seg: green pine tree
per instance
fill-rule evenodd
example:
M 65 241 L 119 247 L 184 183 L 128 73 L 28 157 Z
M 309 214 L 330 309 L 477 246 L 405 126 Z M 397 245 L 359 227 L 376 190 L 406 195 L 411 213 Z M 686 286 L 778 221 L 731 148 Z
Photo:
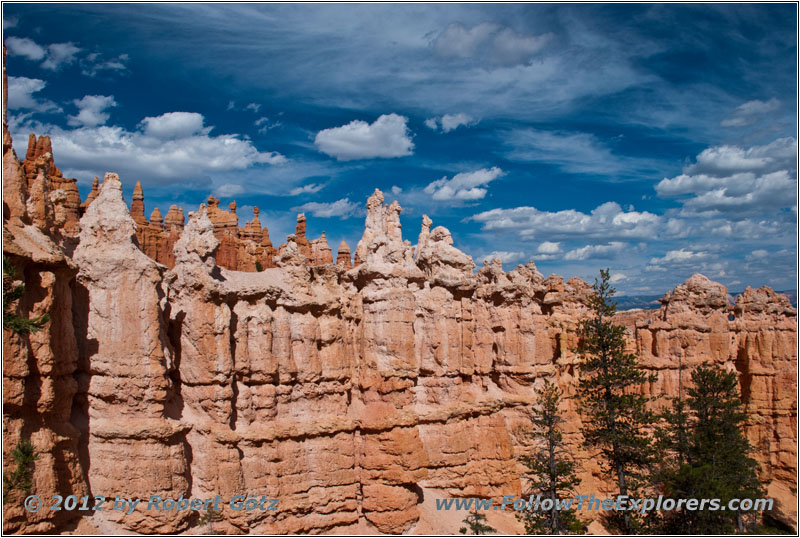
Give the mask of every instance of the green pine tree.
M 565 421 L 559 413 L 559 406 L 563 392 L 554 384 L 547 380 L 542 388 L 536 391 L 537 400 L 535 409 L 531 412 L 530 417 L 533 428 L 526 433 L 538 440 L 539 446 L 531 455 L 522 457 L 522 461 L 529 471 L 525 477 L 530 483 L 529 490 L 523 496 L 552 500 L 551 510 L 531 510 L 520 513 L 517 517 L 524 523 L 526 534 L 583 534 L 586 526 L 577 518 L 576 509 L 557 510 L 558 499 L 574 498 L 575 488 L 580 482 L 575 473 L 575 463 L 566 449 L 560 425 Z
M 612 300 L 616 290 L 609 283 L 609 269 L 601 270 L 600 279 L 595 281 L 593 294 L 588 304 L 594 316 L 581 322 L 579 329 L 580 385 L 581 410 L 584 417 L 583 435 L 586 446 L 600 450 L 604 471 L 616 479 L 620 495 L 638 496 L 645 485 L 649 469 L 654 460 L 654 448 L 651 437 L 644 432 L 644 427 L 653 423 L 655 415 L 646 408 L 650 399 L 636 391 L 643 384 L 656 378 L 647 374 L 640 368 L 636 356 L 625 352 L 625 328 L 612 322 L 612 318 L 616 312 L 616 303 Z M 614 512 L 607 520 L 625 534 L 635 533 L 644 525 L 636 512 Z
M 33 466 L 38 457 L 31 442 L 27 438 L 19 441 L 11 452 L 11 456 L 16 465 L 14 471 L 9 473 L 4 471 L 3 476 L 3 503 L 7 502 L 12 491 L 17 490 L 25 494 L 29 494 L 33 486 Z
M 688 389 L 688 396 L 685 406 L 689 409 L 682 418 L 680 409 L 685 405 L 679 400 L 673 401 L 673 409 L 664 415 L 666 425 L 660 437 L 672 441 L 664 443 L 663 464 L 659 476 L 665 496 L 675 498 L 719 499 L 724 507 L 732 499 L 756 499 L 764 495 L 756 473 L 757 464 L 749 455 L 753 449 L 744 434 L 746 415 L 739 394 L 736 374 L 707 364 L 698 367 L 691 376 L 693 386 Z M 745 520 L 755 521 L 754 512 L 723 510 L 683 510 L 662 513 L 658 530 L 663 533 L 686 534 L 730 534 L 746 530 Z M 681 447 L 679 441 L 685 437 L 686 441 Z
M 3 328 L 8 329 L 18 334 L 23 334 L 34 333 L 40 330 L 50 319 L 49 314 L 44 314 L 38 317 L 29 319 L 21 316 L 15 312 L 14 303 L 20 299 L 24 293 L 24 284 L 13 285 L 16 277 L 16 269 L 7 257 L 3 255 Z
M 459 533 L 462 534 L 483 535 L 497 532 L 495 529 L 485 523 L 486 519 L 486 516 L 476 511 L 472 511 L 462 522 L 468 525 L 459 529 Z

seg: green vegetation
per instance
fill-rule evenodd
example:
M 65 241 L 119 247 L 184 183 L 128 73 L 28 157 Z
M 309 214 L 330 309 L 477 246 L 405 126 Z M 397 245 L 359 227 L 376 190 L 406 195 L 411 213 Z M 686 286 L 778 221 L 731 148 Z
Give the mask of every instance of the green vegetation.
M 756 499 L 765 495 L 756 476 L 757 463 L 749 456 L 752 448 L 744 434 L 746 415 L 739 393 L 736 374 L 714 365 L 704 364 L 695 369 L 691 374 L 692 385 L 687 391 L 689 396 L 685 402 L 679 397 L 673 399 L 672 408 L 663 413 L 665 426 L 659 433 L 662 465 L 656 478 L 666 497 L 681 498 L 720 499 L 723 506 L 733 499 Z M 684 510 L 660 513 L 656 531 L 665 534 L 727 534 L 757 530 L 757 515 L 754 511 L 710 510 Z
M 562 396 L 561 390 L 548 380 L 543 387 L 536 391 L 537 400 L 536 407 L 531 413 L 530 418 L 533 429 L 525 433 L 537 441 L 539 446 L 531 455 L 522 457 L 522 461 L 529 471 L 525 477 L 530 482 L 529 490 L 523 494 L 523 498 L 538 497 L 551 500 L 552 504 L 549 510 L 527 510 L 516 515 L 524 523 L 526 534 L 583 534 L 586 526 L 578 519 L 574 507 L 567 510 L 557 510 L 558 499 L 571 499 L 576 493 L 575 489 L 580 482 L 575 473 L 575 464 L 566 449 L 560 426 L 564 421 L 559 412 L 559 406 Z
M 462 522 L 468 525 L 459 529 L 459 534 L 483 535 L 497 532 L 495 529 L 485 523 L 486 519 L 486 516 L 476 511 L 472 511 Z
M 7 501 L 12 491 L 17 490 L 25 494 L 29 494 L 33 486 L 32 480 L 34 463 L 38 457 L 30 441 L 25 439 L 19 441 L 15 447 L 11 452 L 11 456 L 17 466 L 14 471 L 10 473 L 4 471 L 3 476 L 3 503 Z
M 257 260 L 255 263 L 255 268 L 257 272 L 262 272 L 264 269 L 261 263 Z
M 34 333 L 38 331 L 51 319 L 48 313 L 38 317 L 29 319 L 21 316 L 15 313 L 13 304 L 23 296 L 24 292 L 24 284 L 13 285 L 16 277 L 16 270 L 8 258 L 4 256 L 3 259 L 3 328 L 8 329 L 18 334 L 23 334 Z
M 197 526 L 201 527 L 206 526 L 208 530 L 207 534 L 215 535 L 220 533 L 214 529 L 214 523 L 222 520 L 223 517 L 221 512 L 209 507 L 201 517 L 197 520 Z
M 656 380 L 641 369 L 635 356 L 626 352 L 625 328 L 613 323 L 612 318 L 616 312 L 616 303 L 612 300 L 615 293 L 609 282 L 609 270 L 601 270 L 600 280 L 595 279 L 594 292 L 588 304 L 594 316 L 580 323 L 578 352 L 580 359 L 580 402 L 584 420 L 583 433 L 586 446 L 593 449 L 599 449 L 604 471 L 616 479 L 620 495 L 639 496 L 647 482 L 649 469 L 654 460 L 654 448 L 651 437 L 645 433 L 645 427 L 654 423 L 654 414 L 647 409 L 648 398 L 636 391 L 643 383 Z M 613 512 L 607 522 L 626 534 L 632 534 L 641 530 L 644 524 L 637 512 Z

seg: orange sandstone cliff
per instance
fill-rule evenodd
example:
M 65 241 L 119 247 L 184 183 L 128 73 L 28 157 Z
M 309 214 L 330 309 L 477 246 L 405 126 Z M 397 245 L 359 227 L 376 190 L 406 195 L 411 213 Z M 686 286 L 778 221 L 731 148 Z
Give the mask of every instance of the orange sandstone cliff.
M 52 495 L 207 497 L 249 494 L 280 498 L 278 511 L 224 511 L 215 530 L 230 533 L 414 533 L 433 497 L 520 494 L 521 455 L 529 448 L 523 431 L 535 388 L 550 378 L 565 390 L 566 437 L 581 468 L 581 492 L 607 494 L 615 489 L 600 476 L 596 455 L 581 447 L 581 419 L 573 399 L 581 371 L 575 355 L 577 323 L 587 312 L 584 301 L 592 289 L 580 279 L 544 278 L 532 262 L 505 273 L 497 260 L 475 271 L 473 260 L 455 247 L 449 231 L 424 216 L 416 247 L 402 237 L 397 201 L 387 206 L 379 190 L 368 199 L 366 225 L 351 265 L 350 248 L 342 242 L 335 260 L 324 236 L 311 242 L 305 237 L 306 217 L 298 218 L 297 233 L 276 251 L 257 215 L 240 230 L 233 203 L 224 211 L 214 197 L 187 217 L 175 206 L 164 216 L 156 209 L 146 220 L 142 189 L 138 185 L 129 211 L 118 176 L 108 173 L 83 204 L 53 163 L 49 140 L 34 137 L 24 164 L 16 156 L 4 124 L 3 153 L 3 248 L 25 285 L 26 295 L 12 307 L 24 317 L 50 313 L 51 321 L 36 334 L 19 335 L 3 330 L 3 462 L 20 439 L 30 439 L 37 451 L 32 490 L 46 500 Z M 629 347 L 658 379 L 642 389 L 652 396 L 675 396 L 680 377 L 705 360 L 738 373 L 761 479 L 778 503 L 771 516 L 796 527 L 796 311 L 785 297 L 768 288 L 748 289 L 730 305 L 725 287 L 696 274 L 665 296 L 659 310 L 621 313 L 618 320 L 628 328 Z M 195 512 L 122 511 L 23 511 L 19 492 L 13 492 L 4 509 L 4 532 L 46 533 L 73 528 L 82 517 L 101 532 L 181 533 L 198 523 Z

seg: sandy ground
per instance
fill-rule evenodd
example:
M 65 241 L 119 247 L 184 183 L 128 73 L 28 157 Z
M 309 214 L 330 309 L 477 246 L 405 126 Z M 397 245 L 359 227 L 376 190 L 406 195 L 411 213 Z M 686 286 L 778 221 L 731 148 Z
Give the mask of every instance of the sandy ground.
M 446 491 L 427 488 L 423 488 L 423 503 L 419 505 L 420 513 L 420 518 L 416 525 L 405 534 L 418 535 L 458 535 L 460 528 L 465 526 L 463 521 L 470 512 L 461 510 L 436 510 L 435 502 L 438 497 L 442 499 L 451 497 Z M 487 517 L 486 524 L 496 529 L 498 535 L 515 535 L 524 534 L 524 526 L 517 520 L 513 511 L 490 510 L 481 512 Z

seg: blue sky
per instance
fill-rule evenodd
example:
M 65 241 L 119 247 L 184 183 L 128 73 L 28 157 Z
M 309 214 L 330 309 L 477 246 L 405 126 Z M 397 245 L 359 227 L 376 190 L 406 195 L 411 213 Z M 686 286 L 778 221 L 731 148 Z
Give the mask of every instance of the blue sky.
M 56 165 L 78 182 L 84 198 L 95 175 L 118 171 L 128 199 L 137 179 L 144 185 L 146 212 L 176 204 L 191 212 L 212 193 L 226 205 L 235 199 L 242 227 L 257 206 L 276 246 L 293 230 L 297 211 L 306 211 L 310 238 L 324 231 L 334 251 L 343 238 L 354 248 L 363 230 L 364 201 L 376 187 L 403 205 L 403 236 L 415 244 L 423 214 L 451 230 L 456 246 L 473 256 L 479 267 L 484 257 L 501 257 L 507 270 L 532 258 L 542 272 L 592 279 L 600 267 L 608 267 L 621 294 L 663 293 L 698 271 L 736 291 L 747 285 L 792 289 L 796 281 L 797 207 L 796 6 L 792 4 L 494 5 L 472 4 L 302 4 L 298 5 L 166 4 L 3 4 L 3 18 L 9 80 L 9 121 L 18 154 L 23 154 L 28 132 L 52 135 Z

